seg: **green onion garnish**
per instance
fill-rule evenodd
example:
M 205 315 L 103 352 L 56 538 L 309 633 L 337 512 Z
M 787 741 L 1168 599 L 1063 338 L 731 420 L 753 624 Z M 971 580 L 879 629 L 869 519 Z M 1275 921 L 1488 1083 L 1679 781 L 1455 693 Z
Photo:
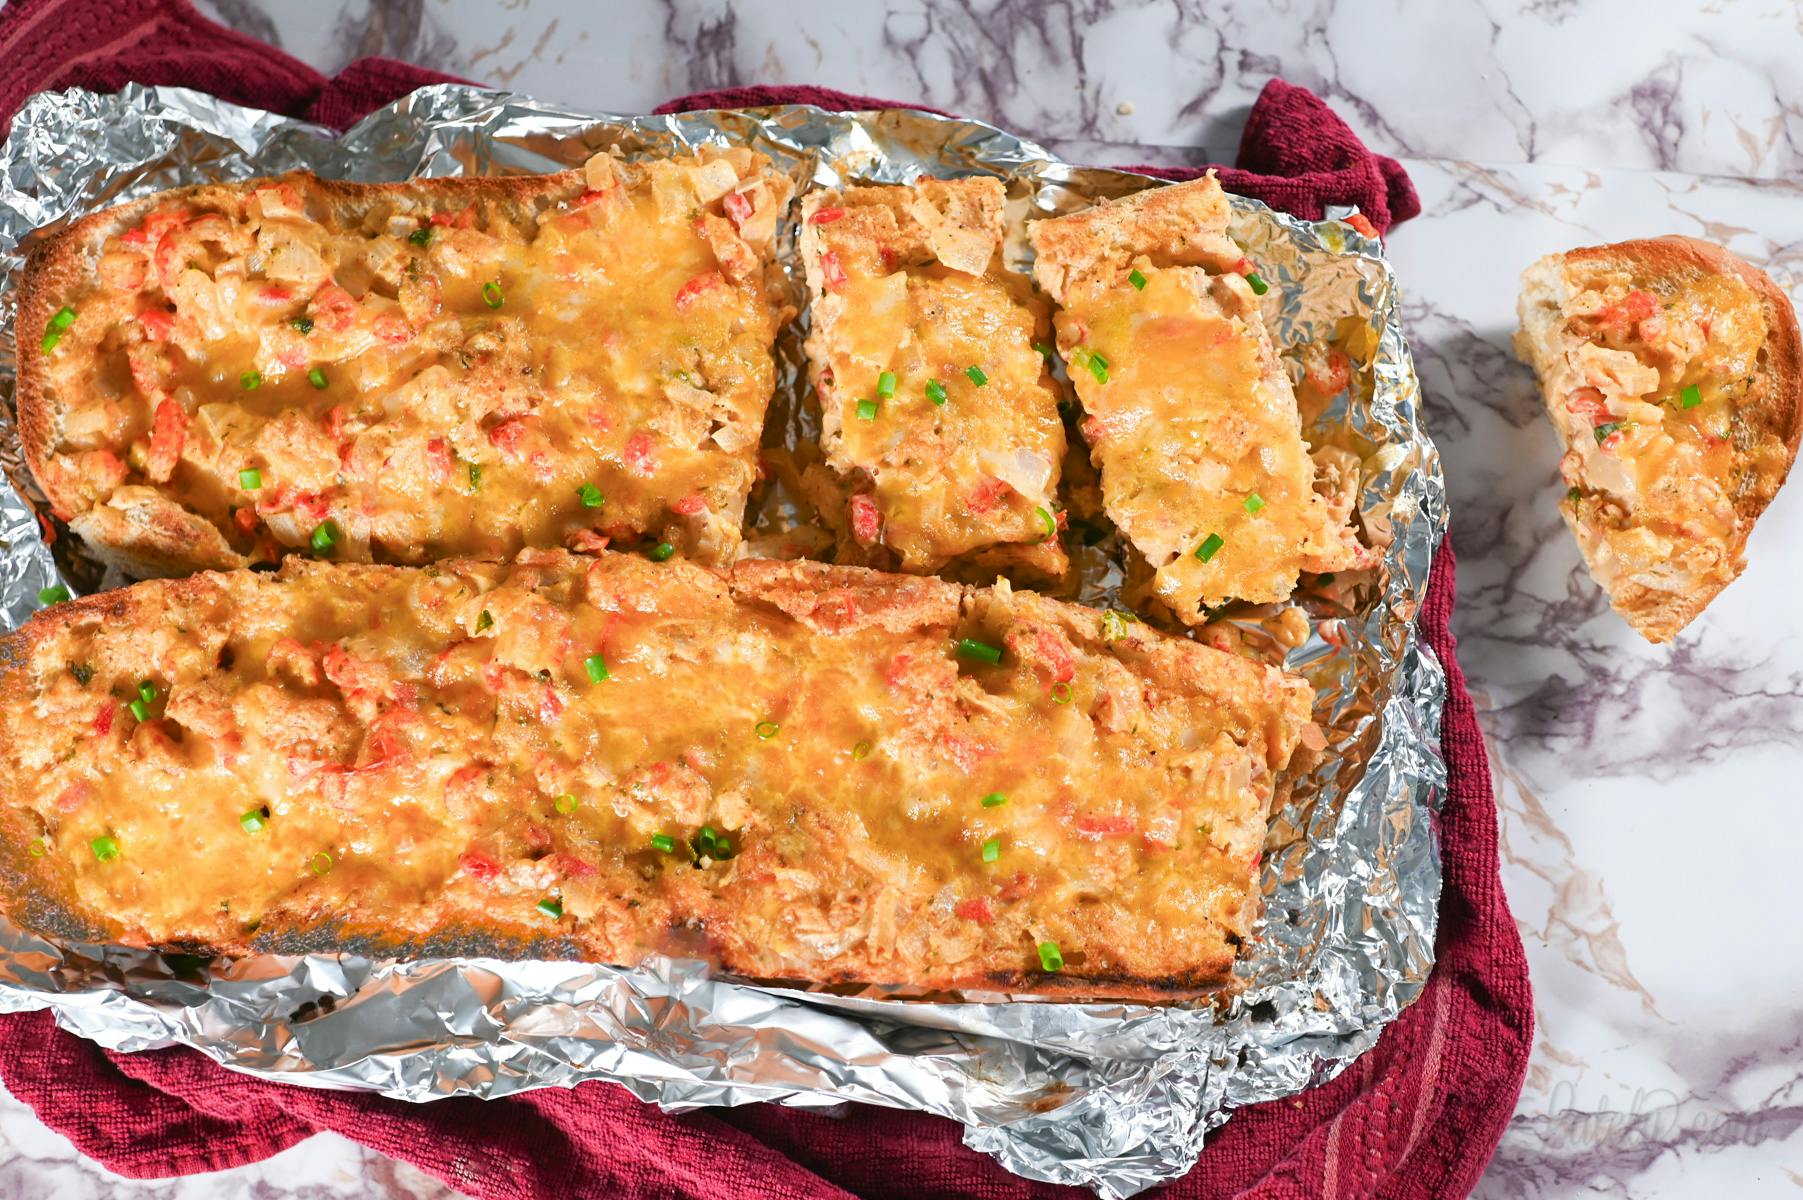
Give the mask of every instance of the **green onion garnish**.
M 557 812 L 564 815 L 569 815 L 577 809 L 579 802 L 573 794 L 566 793 L 558 796 L 554 802 L 554 806 Z
M 309 334 L 315 324 L 309 316 L 301 315 L 291 319 L 289 323 L 296 331 L 303 335 Z
M 1224 545 L 1224 540 L 1218 533 L 1212 533 L 1196 548 L 1195 557 L 1203 563 L 1209 562 Z
M 116 839 L 110 836 L 102 836 L 91 840 L 90 847 L 96 859 L 102 862 L 111 861 L 119 857 L 120 848 Z
M 1109 379 L 1109 362 L 1103 355 L 1098 352 L 1086 350 L 1079 350 L 1076 357 L 1079 363 L 1089 371 L 1098 383 L 1107 383 Z
M 1051 358 L 1054 352 L 1053 347 L 1048 344 L 1036 341 L 1032 343 L 1032 349 L 1047 359 Z
M 474 462 L 468 464 L 467 472 L 468 480 L 468 490 L 473 493 L 481 489 L 482 478 L 482 467 Z
M 1609 436 L 1621 428 L 1621 422 L 1608 422 L 1595 427 L 1593 432 L 1596 443 L 1601 446 Z
M 310 548 L 316 556 L 324 557 L 330 555 L 340 536 L 340 531 L 334 520 L 328 519 L 315 528 L 310 537 Z
M 599 683 L 610 679 L 608 667 L 602 654 L 597 653 L 586 658 L 584 663 L 587 674 L 592 683 Z
M 925 393 L 930 401 L 937 406 L 943 406 L 947 400 L 947 393 L 944 387 L 936 380 L 928 382 L 925 386 Z
M 999 859 L 1001 848 L 1000 838 L 992 838 L 985 841 L 982 845 L 982 861 L 986 863 L 993 863 Z
M 475 627 L 475 632 L 479 633 L 484 632 L 494 625 L 494 618 L 489 610 L 484 609 L 480 611 Z
M 992 792 L 982 798 L 981 803 L 982 807 L 989 808 L 998 807 L 1007 804 L 1007 798 L 1005 794 L 998 792 Z
M 654 849 L 666 854 L 674 853 L 676 848 L 675 840 L 670 835 L 659 833 L 651 836 L 650 843 Z
M 956 653 L 958 657 L 982 661 L 991 665 L 998 664 L 1002 655 L 1002 650 L 998 647 L 972 639 L 960 639 L 956 645 Z
M 1136 290 L 1142 290 L 1145 288 L 1147 281 L 1146 277 L 1137 269 L 1133 269 L 1128 276 L 1128 280 Z
M 1684 410 L 1700 405 L 1701 401 L 1700 387 L 1696 385 L 1688 385 L 1680 391 L 1680 405 Z
M 1051 696 L 1055 703 L 1068 704 L 1072 701 L 1072 688 L 1068 682 L 1058 681 L 1051 686 Z
M 151 681 L 141 681 L 138 690 L 138 698 L 147 705 L 153 703 L 157 697 L 158 693 L 157 689 Z
M 322 851 L 313 856 L 309 863 L 309 869 L 315 876 L 323 876 L 331 871 L 334 861 L 330 853 Z
M 482 288 L 483 301 L 492 309 L 500 309 L 504 302 L 504 295 L 501 288 L 497 282 L 491 281 L 484 284 Z
M 1565 498 L 1569 501 L 1575 503 L 1581 498 L 1582 493 L 1580 488 L 1576 486 L 1572 486 L 1568 490 Z
M 48 844 L 45 838 L 40 837 L 33 840 L 30 844 L 28 850 L 29 854 L 33 857 L 40 858 L 45 856 L 48 852 Z
M 1245 276 L 1246 281 L 1256 296 L 1264 296 L 1268 291 L 1268 285 L 1255 271 Z
M 868 757 L 873 748 L 872 743 L 867 740 L 861 740 L 852 747 L 851 753 L 854 760 L 860 761 Z
M 757 737 L 761 740 L 771 740 L 780 730 L 779 724 L 772 721 L 766 720 L 758 723 L 754 728 Z
M 605 499 L 598 487 L 591 483 L 584 483 L 577 491 L 582 504 L 586 508 L 593 509 L 602 507 Z
M 144 701 L 135 698 L 128 705 L 128 710 L 140 724 L 148 720 L 148 707 Z
M 1064 965 L 1064 961 L 1057 943 L 1053 941 L 1038 942 L 1037 949 L 1042 969 L 1048 973 L 1060 971 Z
M 866 399 L 857 401 L 856 410 L 858 418 L 865 421 L 874 421 L 878 414 L 879 407 L 876 401 Z
M 74 322 L 76 318 L 76 312 L 72 307 L 64 306 L 50 318 L 47 324 L 47 329 L 51 331 L 62 331 L 68 329 Z
M 241 489 L 249 491 L 261 489 L 262 483 L 260 469 L 254 468 L 245 468 L 240 471 L 238 476 Z
M 897 377 L 893 372 L 885 371 L 880 373 L 876 391 L 879 398 L 889 398 L 895 394 L 897 383 Z
M 433 233 L 431 226 L 426 226 L 413 231 L 409 236 L 408 240 L 413 244 L 423 247 L 428 246 L 432 239 Z
M 704 825 L 694 841 L 699 853 L 715 860 L 724 861 L 732 856 L 731 841 L 718 835 L 711 825 Z
M 535 907 L 538 912 L 553 920 L 560 919 L 563 915 L 563 907 L 559 899 L 548 897 L 539 901 Z
M 59 582 L 38 590 L 37 596 L 39 603 L 46 606 L 53 605 L 70 599 L 71 594 L 66 585 Z
M 243 371 L 240 376 L 241 387 L 245 390 L 255 390 L 261 386 L 262 378 L 260 372 L 254 369 Z
M 1043 540 L 1048 541 L 1055 537 L 1057 528 L 1055 519 L 1049 511 L 1043 506 L 1035 506 L 1035 513 L 1044 528 L 1044 536 Z
M 328 385 L 328 380 L 322 368 L 315 366 L 308 371 L 307 378 L 310 384 L 316 389 L 324 390 Z
M 988 378 L 984 371 L 979 366 L 973 365 L 965 369 L 964 373 L 977 388 L 986 385 Z
M 1134 614 L 1117 610 L 1107 610 L 1102 617 L 1102 629 L 1106 638 L 1113 640 L 1125 636 L 1128 623 L 1137 623 L 1137 618 Z
M 60 342 L 62 334 L 55 332 L 48 332 L 43 335 L 40 345 L 42 352 L 47 354 L 53 351 Z
M 265 829 L 267 818 L 267 811 L 261 808 L 254 808 L 243 813 L 239 818 L 240 824 L 244 831 L 248 833 L 255 833 Z
M 668 560 L 674 553 L 675 549 L 672 543 L 666 542 L 661 542 L 649 552 L 649 557 L 654 561 L 662 562 Z
M 1244 510 L 1250 514 L 1257 514 L 1267 504 L 1258 493 L 1254 492 L 1247 497 L 1243 504 Z

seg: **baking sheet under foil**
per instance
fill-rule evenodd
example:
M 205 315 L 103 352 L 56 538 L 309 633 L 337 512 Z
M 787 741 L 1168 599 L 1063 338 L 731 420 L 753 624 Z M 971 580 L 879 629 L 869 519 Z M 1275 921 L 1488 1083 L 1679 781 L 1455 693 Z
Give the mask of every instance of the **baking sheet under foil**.
M 1310 677 L 1329 750 L 1275 812 L 1261 872 L 1265 916 L 1238 968 L 1240 988 L 1227 1003 L 1156 1006 L 964 997 L 953 1003 L 772 988 L 718 977 L 698 962 L 657 960 L 632 970 L 577 963 L 471 960 L 375 961 L 331 954 L 208 962 L 110 947 L 52 944 L 0 920 L 0 1010 L 51 1009 L 62 1026 L 116 1050 L 187 1044 L 236 1070 L 291 1083 L 375 1091 L 413 1101 L 609 1080 L 669 1109 L 768 1101 L 820 1108 L 856 1101 L 929 1111 L 963 1123 L 965 1142 L 1022 1175 L 1122 1197 L 1184 1174 L 1233 1107 L 1292 1095 L 1343 1070 L 1422 989 L 1431 968 L 1441 873 L 1432 820 L 1445 784 L 1437 748 L 1444 676 L 1412 627 L 1447 515 L 1440 459 L 1421 426 L 1420 392 L 1400 326 L 1399 289 L 1379 245 L 1338 220 L 1305 223 L 1235 196 L 1231 231 L 1271 285 L 1264 313 L 1286 355 L 1331 336 L 1354 358 L 1354 383 L 1309 424 L 1309 440 L 1352 448 L 1363 462 L 1359 514 L 1366 539 L 1383 550 L 1382 568 L 1299 591 L 1310 636 L 1287 653 L 1274 637 L 1274 607 L 1227 614 L 1217 627 Z M 633 118 L 566 111 L 515 95 L 449 85 L 425 88 L 373 114 L 344 135 L 187 90 L 132 86 L 115 96 L 73 91 L 33 97 L 0 150 L 0 467 L 0 628 L 17 627 L 59 575 L 77 592 L 111 584 L 53 524 L 21 461 L 13 410 L 15 288 L 32 231 L 168 186 L 299 169 L 358 180 L 558 170 L 612 144 L 633 155 L 707 143 L 750 145 L 771 155 L 804 186 L 991 173 L 1008 182 L 1012 265 L 1026 264 L 1022 221 L 1155 184 L 1144 176 L 1062 164 L 1033 143 L 985 124 L 906 111 L 844 115 L 801 106 Z M 806 315 L 778 343 L 783 367 L 766 444 L 806 437 L 811 427 L 800 347 Z M 1080 555 L 1083 600 L 1118 604 L 1118 547 L 1113 538 Z M 766 498 L 753 519 L 776 528 L 795 514 Z M 791 225 L 782 239 L 799 301 Z

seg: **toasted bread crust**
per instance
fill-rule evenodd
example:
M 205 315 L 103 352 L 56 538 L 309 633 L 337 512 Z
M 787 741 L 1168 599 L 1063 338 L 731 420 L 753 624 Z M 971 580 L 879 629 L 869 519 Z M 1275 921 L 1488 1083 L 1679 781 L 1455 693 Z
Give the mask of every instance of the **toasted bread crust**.
M 1588 533 L 1576 499 L 1566 498 L 1560 509 L 1615 608 L 1638 632 L 1655 644 L 1668 641 L 1691 622 L 1745 567 L 1744 549 L 1754 524 L 1773 500 L 1795 461 L 1803 435 L 1803 350 L 1795 311 L 1789 299 L 1764 272 L 1720 246 L 1691 237 L 1672 235 L 1575 249 L 1541 260 L 1524 273 L 1523 328 L 1517 339 L 1517 352 L 1541 374 L 1544 400 L 1561 436 L 1570 446 L 1558 407 L 1570 398 L 1544 386 L 1569 340 L 1563 306 L 1576 279 L 1609 274 L 1626 275 L 1632 287 L 1678 288 L 1715 277 L 1739 280 L 1757 300 L 1765 331 L 1749 391 L 1733 405 L 1728 442 L 1733 457 L 1725 493 L 1737 520 L 1723 541 L 1721 562 L 1714 569 L 1692 575 L 1690 586 L 1680 589 L 1653 587 L 1605 569 L 1598 559 L 1603 549 Z M 1774 464 L 1773 445 L 1782 447 L 1782 462 Z

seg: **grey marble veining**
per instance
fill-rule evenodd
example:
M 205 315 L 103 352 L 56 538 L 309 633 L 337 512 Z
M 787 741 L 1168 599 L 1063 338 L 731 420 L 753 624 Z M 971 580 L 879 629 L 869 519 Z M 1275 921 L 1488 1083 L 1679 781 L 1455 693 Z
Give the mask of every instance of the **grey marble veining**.
M 1803 924 L 1797 923 L 1796 847 L 1803 831 L 1803 652 L 1794 597 L 1803 575 L 1803 484 L 1784 491 L 1753 535 L 1749 569 L 1672 648 L 1646 647 L 1608 610 L 1557 515 L 1556 449 L 1527 372 L 1508 352 L 1518 271 L 1536 256 L 1571 245 L 1676 231 L 1726 243 L 1803 298 L 1803 8 L 1796 0 L 1715 0 L 1694 6 L 1630 0 L 1306 0 L 1138 3 L 1125 0 L 738 4 L 709 0 L 603 5 L 574 0 L 201 0 L 208 12 L 329 72 L 364 54 L 384 54 L 579 106 L 637 112 L 694 89 L 758 82 L 813 82 L 984 117 L 1044 141 L 1073 161 L 1177 163 L 1230 158 L 1252 98 L 1273 73 L 1318 90 L 1377 148 L 1405 158 L 1427 210 L 1391 239 L 1434 431 L 1445 454 L 1461 568 L 1455 628 L 1490 750 L 1501 811 L 1505 881 L 1528 952 L 1537 994 L 1537 1043 L 1522 1103 L 1478 1194 L 1484 1200 L 1795 1196 L 1803 1181 Z M 27 1197 L 433 1198 L 453 1194 L 434 1181 L 339 1138 L 315 1138 L 262 1165 L 166 1184 L 115 1180 L 0 1093 L 0 1195 Z

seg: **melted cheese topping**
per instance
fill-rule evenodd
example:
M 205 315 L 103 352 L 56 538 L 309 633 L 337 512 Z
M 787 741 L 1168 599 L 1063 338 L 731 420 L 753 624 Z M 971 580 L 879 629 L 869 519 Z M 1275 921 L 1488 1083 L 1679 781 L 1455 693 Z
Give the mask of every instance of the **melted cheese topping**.
M 147 487 L 214 526 L 231 549 L 200 565 L 279 559 L 332 521 L 337 554 L 359 560 L 421 562 L 458 553 L 494 555 L 565 542 L 586 548 L 649 536 L 716 560 L 731 554 L 755 469 L 755 447 L 774 380 L 770 346 L 786 313 L 766 279 L 771 234 L 790 187 L 760 155 L 705 150 L 701 157 L 627 165 L 602 155 L 583 171 L 536 179 L 430 182 L 341 192 L 302 175 L 254 186 L 207 186 L 172 197 L 102 248 L 97 275 L 64 299 L 79 315 L 47 360 L 55 390 L 68 400 L 46 482 L 69 510 L 136 498 Z
M 813 290 L 809 356 L 824 415 L 822 443 L 829 465 L 854 481 L 849 522 L 854 540 L 891 549 L 903 571 L 930 572 L 959 556 L 997 546 L 1043 546 L 1038 566 L 1049 574 L 1061 574 L 1066 563 L 1056 541 L 1055 497 L 1066 440 L 1046 359 L 1033 346 L 1050 338 L 1050 319 L 1024 279 L 1000 266 L 1002 186 L 994 179 L 973 179 L 816 194 L 805 205 L 801 249 Z
M 48 610 L 32 621 L 27 665 L 9 676 L 3 749 L 5 870 L 103 936 L 130 944 L 273 949 L 329 932 L 334 945 L 422 946 L 481 930 L 509 953 L 566 954 L 625 964 L 653 950 L 699 955 L 744 975 L 925 985 L 1041 979 L 1036 943 L 1057 942 L 1069 981 L 1179 991 L 1222 981 L 1253 918 L 1252 888 L 1275 782 L 1308 726 L 1307 683 L 1235 656 L 1131 626 L 1107 640 L 1098 613 L 1028 595 L 800 563 L 742 562 L 728 575 L 621 554 L 585 559 L 550 550 L 506 564 L 453 561 L 425 570 L 290 562 L 276 577 L 245 572 L 150 583 Z M 954 654 L 960 637 L 1001 648 L 998 666 Z M 126 704 L 149 694 L 141 721 Z

